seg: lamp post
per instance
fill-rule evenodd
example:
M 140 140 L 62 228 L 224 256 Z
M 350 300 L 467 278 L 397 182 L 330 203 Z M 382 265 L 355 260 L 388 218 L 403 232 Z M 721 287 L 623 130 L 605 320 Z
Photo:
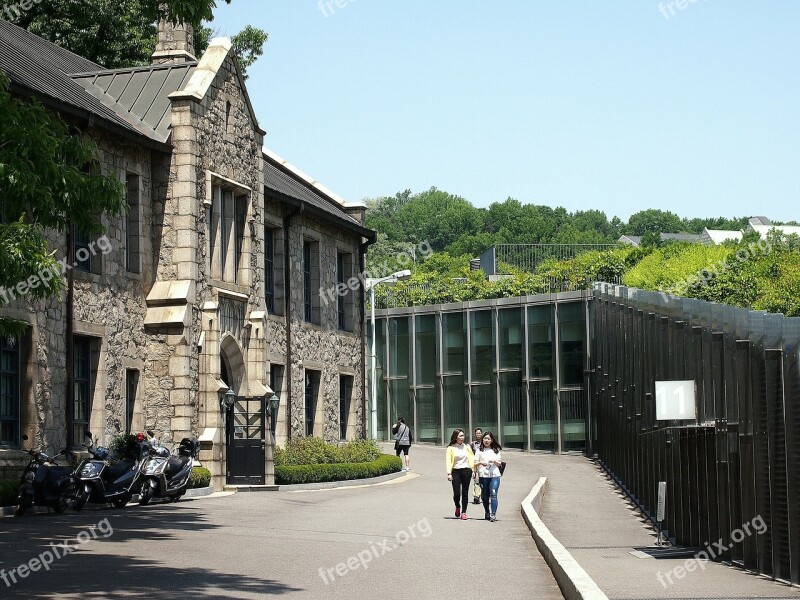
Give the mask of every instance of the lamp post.
M 378 284 L 388 282 L 394 283 L 401 280 L 408 280 L 411 276 L 411 270 L 405 269 L 391 274 L 385 277 L 379 278 L 367 278 L 365 282 L 366 288 L 370 293 L 371 319 L 371 366 L 370 370 L 371 376 L 371 417 L 370 421 L 371 427 L 371 437 L 377 440 L 377 391 L 376 368 L 376 333 L 375 310 L 375 300 L 374 289 Z
M 268 406 L 270 413 L 270 431 L 272 435 L 274 445 L 275 441 L 275 435 L 277 418 L 279 406 L 279 397 L 274 393 L 268 400 Z

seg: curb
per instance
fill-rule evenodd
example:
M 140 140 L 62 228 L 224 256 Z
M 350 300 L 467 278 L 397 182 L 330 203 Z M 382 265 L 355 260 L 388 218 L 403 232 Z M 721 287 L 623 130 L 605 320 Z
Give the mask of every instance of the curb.
M 33 506 L 26 511 L 26 514 L 46 514 L 51 511 L 47 507 L 37 506 Z M 9 507 L 0 507 L 0 517 L 13 517 L 17 506 L 11 506 Z
M 386 475 L 370 478 L 338 481 L 302 484 L 280 485 L 275 487 L 280 491 L 288 492 L 290 491 L 311 490 L 334 489 L 377 484 L 393 480 L 410 474 L 410 472 L 400 471 Z
M 545 489 L 547 478 L 541 477 L 521 504 L 521 513 L 533 537 L 540 552 L 553 573 L 556 580 L 566 600 L 608 600 L 608 598 L 574 558 L 552 534 L 542 521 L 538 514 Z
M 193 498 L 197 498 L 204 497 L 210 495 L 214 493 L 214 489 L 211 487 L 205 487 L 199 488 L 187 489 L 183 497 L 186 499 Z

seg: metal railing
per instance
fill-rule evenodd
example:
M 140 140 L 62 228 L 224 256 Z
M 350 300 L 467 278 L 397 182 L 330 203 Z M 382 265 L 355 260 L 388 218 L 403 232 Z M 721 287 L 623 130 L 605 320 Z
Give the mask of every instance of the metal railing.
M 641 507 L 655 521 L 658 481 L 667 481 L 665 528 L 675 543 L 700 548 L 719 542 L 726 549 L 719 558 L 779 580 L 800 584 L 800 352 L 800 319 L 603 284 L 596 284 L 594 312 L 593 433 L 599 460 Z M 655 381 L 694 380 L 696 387 L 697 419 L 690 422 L 657 421 L 655 413 Z M 761 518 L 766 529 L 741 535 L 744 525 L 758 522 Z

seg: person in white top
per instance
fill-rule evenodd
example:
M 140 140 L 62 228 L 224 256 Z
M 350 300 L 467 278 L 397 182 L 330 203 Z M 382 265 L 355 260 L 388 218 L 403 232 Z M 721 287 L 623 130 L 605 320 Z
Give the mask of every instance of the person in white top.
M 485 511 L 485 519 L 495 523 L 498 504 L 498 493 L 501 474 L 500 467 L 502 463 L 500 452 L 502 448 L 491 431 L 487 431 L 482 437 L 482 445 L 475 456 L 475 462 L 482 490 L 482 499 Z

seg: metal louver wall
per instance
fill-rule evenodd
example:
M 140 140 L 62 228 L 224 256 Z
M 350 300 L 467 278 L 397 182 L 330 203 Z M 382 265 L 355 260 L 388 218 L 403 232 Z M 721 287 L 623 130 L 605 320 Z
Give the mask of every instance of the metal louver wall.
M 595 284 L 592 414 L 595 418 L 592 434 L 600 461 L 652 519 L 656 515 L 658 481 L 667 481 L 665 529 L 675 543 L 700 548 L 725 546 L 719 558 L 779 580 L 800 584 L 800 318 L 791 318 L 607 284 Z M 698 417 L 692 421 L 657 421 L 655 417 L 655 381 L 695 380 Z

